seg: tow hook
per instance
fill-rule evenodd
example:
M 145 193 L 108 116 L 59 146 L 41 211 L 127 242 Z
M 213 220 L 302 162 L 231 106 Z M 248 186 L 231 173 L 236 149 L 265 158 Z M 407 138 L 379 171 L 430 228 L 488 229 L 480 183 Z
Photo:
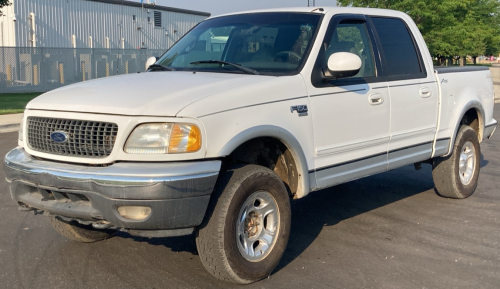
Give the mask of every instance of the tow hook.
M 106 221 L 102 220 L 104 221 L 100 221 L 92 223 L 92 227 L 96 229 L 101 229 L 99 230 L 107 229 L 113 226 L 110 222 Z

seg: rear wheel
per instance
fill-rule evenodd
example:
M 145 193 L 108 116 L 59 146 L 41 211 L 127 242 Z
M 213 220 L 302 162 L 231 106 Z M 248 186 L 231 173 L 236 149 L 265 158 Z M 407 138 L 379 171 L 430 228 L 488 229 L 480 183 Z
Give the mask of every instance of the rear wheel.
M 205 221 L 199 229 L 196 241 L 199 254 L 203 264 L 208 271 L 219 279 L 235 283 L 246 284 L 254 282 L 269 276 L 278 264 L 286 248 L 290 231 L 291 217 L 290 203 L 287 191 L 283 183 L 274 172 L 264 167 L 253 165 L 247 165 L 242 167 L 229 170 L 221 176 L 212 197 Z
M 433 168 L 432 172 L 436 190 L 439 195 L 444 197 L 461 199 L 466 198 L 473 194 L 477 186 L 479 176 L 481 159 L 480 146 L 477 134 L 470 126 L 464 125 L 459 129 L 451 155 L 447 157 L 435 159 L 433 163 Z
M 51 215 L 49 219 L 52 226 L 58 233 L 67 238 L 74 241 L 87 243 L 99 241 L 112 237 L 116 232 L 115 230 L 101 230 L 95 229 L 90 225 L 84 225 L 77 223 L 79 222 L 71 221 L 69 222 L 64 220 L 57 216 Z

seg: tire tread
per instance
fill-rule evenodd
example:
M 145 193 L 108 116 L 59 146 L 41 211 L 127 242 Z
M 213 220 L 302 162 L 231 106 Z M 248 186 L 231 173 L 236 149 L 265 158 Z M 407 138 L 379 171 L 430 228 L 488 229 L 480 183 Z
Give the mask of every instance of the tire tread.
M 226 255 L 225 249 L 224 238 L 218 237 L 224 235 L 225 225 L 225 218 L 236 190 L 246 178 L 252 175 L 257 176 L 270 176 L 281 182 L 274 172 L 264 167 L 255 165 L 245 165 L 232 168 L 221 174 L 220 178 L 217 183 L 208 208 L 205 219 L 197 233 L 196 242 L 199 255 L 204 267 L 214 276 L 218 279 L 228 282 L 240 284 L 249 284 L 258 280 L 247 279 L 240 277 L 233 269 L 230 264 Z M 283 191 L 287 194 L 285 187 L 283 185 Z
M 459 130 L 456 137 L 452 152 L 449 156 L 434 159 L 433 164 L 432 173 L 435 186 L 438 195 L 448 198 L 461 199 L 469 197 L 476 190 L 479 174 L 481 157 L 480 159 L 480 147 L 477 134 L 470 126 L 462 125 Z M 473 142 L 477 155 L 476 161 L 477 171 L 473 177 L 472 183 L 466 187 L 467 186 L 462 185 L 459 175 L 455 171 L 458 165 L 457 163 L 461 149 L 461 143 L 464 142 L 464 138 Z

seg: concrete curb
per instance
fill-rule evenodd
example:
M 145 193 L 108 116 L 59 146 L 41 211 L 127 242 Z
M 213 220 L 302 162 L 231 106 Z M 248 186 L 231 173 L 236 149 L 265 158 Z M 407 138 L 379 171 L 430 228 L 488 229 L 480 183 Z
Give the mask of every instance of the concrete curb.
M 23 114 L 9 114 L 5 115 L 0 115 L 0 133 L 11 132 L 13 132 L 19 130 L 20 124 L 22 120 L 23 116 Z

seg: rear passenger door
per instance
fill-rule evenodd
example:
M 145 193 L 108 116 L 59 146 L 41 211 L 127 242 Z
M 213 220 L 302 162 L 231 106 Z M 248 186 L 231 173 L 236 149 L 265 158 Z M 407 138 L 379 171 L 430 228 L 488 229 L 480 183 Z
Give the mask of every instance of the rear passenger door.
M 376 33 L 379 48 L 381 52 L 384 76 L 388 83 L 391 102 L 391 119 L 389 153 L 388 160 L 390 169 L 428 159 L 432 152 L 432 144 L 436 130 L 438 107 L 438 91 L 432 70 L 426 70 L 426 66 L 417 42 L 406 22 L 399 18 L 379 17 L 369 17 Z M 421 42 L 420 46 L 426 44 Z

